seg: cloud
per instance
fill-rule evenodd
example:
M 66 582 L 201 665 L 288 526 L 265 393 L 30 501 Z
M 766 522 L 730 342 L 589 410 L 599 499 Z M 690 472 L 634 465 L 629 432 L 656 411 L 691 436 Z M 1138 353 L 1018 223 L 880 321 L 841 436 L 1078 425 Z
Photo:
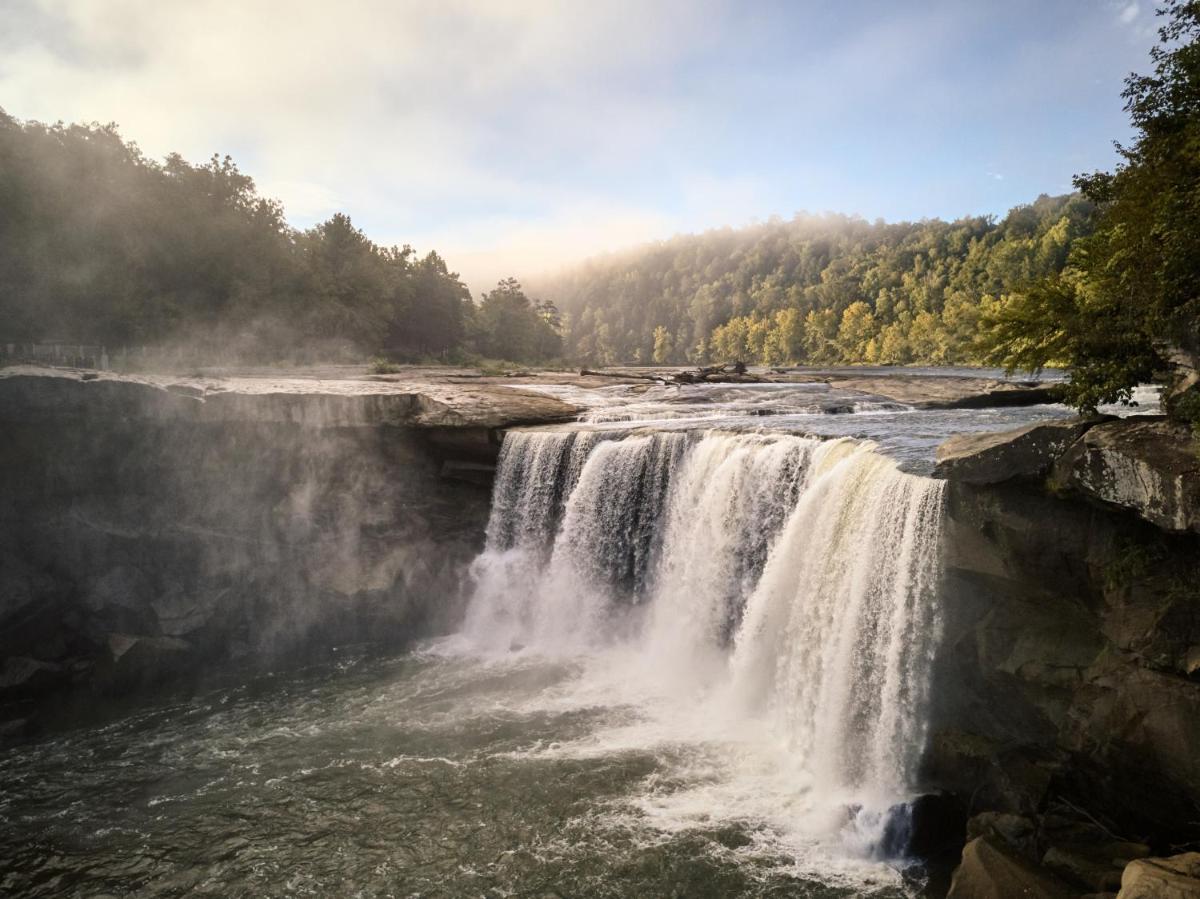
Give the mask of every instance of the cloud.
M 1122 23 L 1127 25 L 1133 23 L 1138 16 L 1139 12 L 1139 6 L 1137 2 L 1131 2 L 1120 11 L 1119 18 Z
M 982 191 L 975 160 L 986 153 L 1006 173 L 1004 195 L 1024 199 L 1078 169 L 1107 165 L 1108 156 L 1060 165 L 1037 184 L 1028 183 L 1029 156 L 1062 160 L 1047 148 L 1066 108 L 1104 124 L 1080 98 L 1111 67 L 1114 85 L 1136 58 L 1111 52 L 1119 32 L 1122 53 L 1143 52 L 1134 27 L 1096 17 L 1029 0 L 994 5 L 932 0 L 915 10 L 876 0 L 836 7 L 823 2 L 739 4 L 732 0 L 503 0 L 240 0 L 0 0 L 0 104 L 20 119 L 115 122 L 152 157 L 178 150 L 191 160 L 228 152 L 303 228 L 341 209 L 377 241 L 437 249 L 480 290 L 499 276 L 554 267 L 563 260 L 652 238 L 806 208 L 898 217 L 990 211 L 1001 195 L 994 186 Z M 1078 122 L 1061 128 L 1074 154 L 1085 140 L 1109 154 L 1115 129 L 1093 138 Z M 1120 115 L 1119 88 L 1110 91 L 1112 109 Z
M 453 233 L 444 222 L 465 222 L 462 231 L 476 233 L 485 222 L 559 221 L 567 210 L 554 207 L 568 168 L 600 182 L 657 150 L 677 115 L 675 104 L 644 87 L 654 73 L 714 43 L 721 36 L 719 3 L 677 0 L 648 4 L 632 0 L 570 5 L 544 0 L 448 0 L 438 4 L 357 0 L 252 0 L 237 4 L 217 0 L 11 0 L 0 12 L 0 94 L 9 112 L 22 118 L 115 121 L 154 158 L 177 150 L 193 160 L 228 151 L 264 191 L 282 200 L 290 218 L 305 226 L 343 207 L 378 240 L 424 242 Z M 598 185 L 586 202 L 597 203 L 606 189 Z M 478 242 L 456 238 L 443 251 Z

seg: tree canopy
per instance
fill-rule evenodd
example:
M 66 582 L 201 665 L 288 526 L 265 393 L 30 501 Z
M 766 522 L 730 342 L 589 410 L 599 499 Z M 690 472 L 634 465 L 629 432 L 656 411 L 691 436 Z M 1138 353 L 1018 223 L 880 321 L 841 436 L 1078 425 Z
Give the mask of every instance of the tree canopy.
M 1070 401 L 1084 410 L 1127 398 L 1138 383 L 1165 376 L 1174 382 L 1167 398 L 1168 412 L 1200 423 L 1200 403 L 1194 386 L 1172 362 L 1200 355 L 1200 9 L 1198 0 L 1171 0 L 1158 12 L 1166 20 L 1159 32 L 1159 43 L 1151 52 L 1153 75 L 1129 75 L 1122 95 L 1137 137 L 1130 146 L 1117 146 L 1121 161 L 1114 171 L 1076 176 L 1075 185 L 1099 209 L 1094 233 L 1074 244 L 1065 270 L 1046 277 L 984 317 L 985 331 L 978 345 L 984 358 L 1011 367 L 1035 367 L 1055 362 L 1071 367 Z
M 257 194 L 254 182 L 226 155 L 195 166 L 176 154 L 161 163 L 148 159 L 112 125 L 22 123 L 0 111 L 0 340 L 19 343 L 49 340 L 110 346 L 185 344 L 216 356 L 257 361 L 356 358 L 378 353 L 400 359 L 445 357 L 448 352 L 474 349 L 473 336 L 492 349 L 512 349 L 514 359 L 535 360 L 559 354 L 553 319 L 536 303 L 482 304 L 486 327 L 474 327 L 475 306 L 461 280 L 435 251 L 419 257 L 411 247 L 377 246 L 341 212 L 305 231 L 289 227 L 280 204 Z
M 566 353 L 597 364 L 625 362 L 679 363 L 737 359 L 773 364 L 790 363 L 975 363 L 982 360 L 974 344 L 981 316 L 1004 304 L 1015 289 L 1063 269 L 1074 241 L 1091 232 L 1093 205 L 1081 196 L 1041 197 L 998 221 L 985 217 L 890 224 L 837 215 L 807 216 L 680 237 L 625 253 L 599 258 L 536 285 L 541 295 L 554 298 L 563 312 Z

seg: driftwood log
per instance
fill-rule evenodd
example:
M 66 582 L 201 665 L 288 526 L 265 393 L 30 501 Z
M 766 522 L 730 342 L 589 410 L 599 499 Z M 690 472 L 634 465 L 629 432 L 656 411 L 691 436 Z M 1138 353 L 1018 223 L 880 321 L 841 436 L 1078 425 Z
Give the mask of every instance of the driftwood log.
M 664 382 L 668 379 L 662 376 L 658 376 L 631 374 L 618 372 L 608 372 L 585 369 L 580 369 L 579 375 L 584 376 L 589 376 L 627 379 L 644 380 L 658 382 Z

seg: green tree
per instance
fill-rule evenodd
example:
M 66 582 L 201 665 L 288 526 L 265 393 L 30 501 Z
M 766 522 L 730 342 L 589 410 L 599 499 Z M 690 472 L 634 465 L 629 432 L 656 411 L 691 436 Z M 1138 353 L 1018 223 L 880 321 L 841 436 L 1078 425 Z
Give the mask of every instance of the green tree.
M 1094 234 L 1073 244 L 1068 270 L 1039 281 L 987 316 L 979 348 L 986 358 L 1010 368 L 1063 364 L 1072 368 L 1068 399 L 1082 410 L 1093 410 L 1098 404 L 1128 399 L 1134 386 L 1169 371 L 1172 361 L 1200 354 L 1200 226 L 1200 32 L 1200 1 L 1169 0 L 1160 12 L 1166 19 L 1152 53 L 1153 75 L 1130 75 L 1122 96 L 1138 137 L 1130 147 L 1118 146 L 1121 161 L 1114 172 L 1077 176 L 1075 185 L 1100 208 Z M 1200 422 L 1200 406 L 1187 370 L 1174 371 L 1167 410 Z
M 520 361 L 534 361 L 547 359 L 559 355 L 561 351 L 560 339 L 549 319 L 544 305 L 534 303 L 529 299 L 516 279 L 510 277 L 499 282 L 496 288 L 484 294 L 474 318 L 475 340 L 479 350 L 490 357 Z
M 203 357 L 254 360 L 345 357 L 358 358 L 386 349 L 399 357 L 438 353 L 462 344 L 471 306 L 465 288 L 436 253 L 417 260 L 409 247 L 379 247 L 341 214 L 301 234 L 287 225 L 281 204 L 258 195 L 254 182 L 230 157 L 215 155 L 198 166 L 173 153 L 160 163 L 147 158 L 112 125 L 22 123 L 0 111 L 0 339 L 23 342 L 49 339 L 106 345 L 113 351 L 127 344 L 189 344 Z
M 653 332 L 653 361 L 658 364 L 665 364 L 673 360 L 673 341 L 670 333 L 664 326 L 658 325 Z

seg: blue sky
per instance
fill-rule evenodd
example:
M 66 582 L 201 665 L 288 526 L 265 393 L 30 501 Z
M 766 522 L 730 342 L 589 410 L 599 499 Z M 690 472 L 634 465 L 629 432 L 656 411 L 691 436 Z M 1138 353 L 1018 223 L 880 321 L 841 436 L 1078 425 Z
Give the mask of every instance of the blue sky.
M 115 121 L 153 157 L 177 150 L 193 160 L 228 151 L 302 227 L 342 209 L 375 240 L 438 249 L 478 292 L 505 274 L 531 275 L 585 256 L 679 233 L 802 211 L 837 211 L 892 220 L 1002 212 L 1039 194 L 1067 192 L 1072 174 L 1113 165 L 1112 141 L 1130 136 L 1119 94 L 1126 73 L 1145 69 L 1156 23 L 1151 4 L 1126 0 L 969 0 L 804 2 L 461 0 L 421 3 L 386 0 L 0 0 L 0 105 L 18 118 Z

